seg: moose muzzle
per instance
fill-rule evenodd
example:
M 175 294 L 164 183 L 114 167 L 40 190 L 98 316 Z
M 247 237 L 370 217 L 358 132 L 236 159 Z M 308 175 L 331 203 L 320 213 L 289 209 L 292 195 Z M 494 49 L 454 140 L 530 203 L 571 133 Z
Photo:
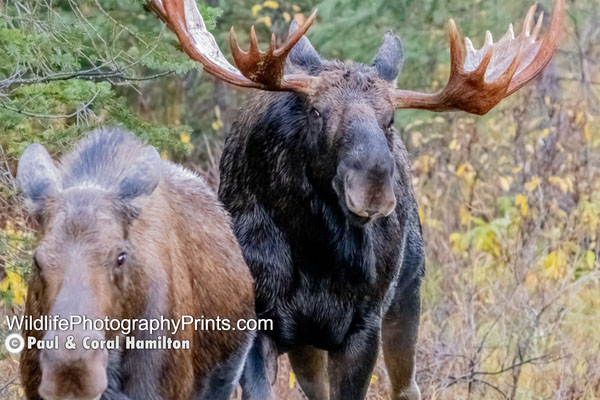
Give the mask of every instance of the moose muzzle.
M 396 205 L 396 200 L 393 191 L 392 183 L 390 178 L 379 178 L 373 177 L 371 171 L 351 170 L 346 175 L 344 184 L 345 188 L 345 202 L 349 211 L 359 216 L 368 218 L 371 220 L 381 217 L 385 217 L 392 213 Z
M 344 203 L 349 211 L 355 215 L 373 220 L 378 218 L 387 216 L 392 213 L 396 205 L 396 200 L 393 188 L 394 160 L 386 141 L 385 135 L 377 125 L 373 123 L 362 122 L 351 125 L 348 133 L 353 143 L 352 148 L 340 165 L 337 173 L 342 175 L 343 183 Z
M 100 399 L 108 384 L 107 372 L 108 358 L 108 351 L 104 349 L 93 349 L 85 344 L 105 339 L 105 332 L 85 329 L 84 325 L 77 325 L 68 330 L 46 331 L 43 342 L 52 342 L 56 337 L 58 344 L 57 348 L 46 348 L 40 351 L 39 361 L 42 374 L 41 381 L 38 391 L 43 400 L 93 400 Z M 89 277 L 85 274 L 80 272 L 75 279 L 75 274 L 69 274 L 67 279 L 63 280 L 61 289 L 49 314 L 68 318 L 74 315 L 85 316 L 89 318 L 100 313 L 94 312 L 97 306 L 96 297 L 91 295 Z
M 95 350 L 82 348 L 83 338 L 87 336 L 94 340 L 99 340 L 103 338 L 103 334 L 96 332 L 86 332 L 82 330 L 63 332 L 47 332 L 43 340 L 47 341 L 58 335 L 60 348 L 42 350 L 40 354 L 40 365 L 42 372 L 42 376 L 39 393 L 44 400 L 57 400 L 61 399 L 78 400 L 93 400 L 100 399 L 107 386 L 107 375 L 106 371 L 108 355 L 106 350 Z M 73 336 L 73 341 L 76 345 L 76 349 L 67 349 L 63 346 L 69 336 Z

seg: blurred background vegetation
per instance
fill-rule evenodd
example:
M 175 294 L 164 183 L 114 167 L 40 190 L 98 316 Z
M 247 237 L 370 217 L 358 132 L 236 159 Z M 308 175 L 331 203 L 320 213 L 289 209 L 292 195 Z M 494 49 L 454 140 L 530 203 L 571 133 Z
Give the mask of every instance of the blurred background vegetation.
M 434 114 L 416 111 L 399 111 L 395 123 L 413 159 L 413 178 L 427 245 L 427 275 L 424 285 L 417 374 L 425 399 L 600 399 L 600 102 L 600 12 L 597 0 L 569 0 L 561 49 L 541 77 L 482 118 L 459 113 Z M 86 132 L 101 124 L 123 125 L 156 146 L 165 158 L 176 160 L 205 175 L 212 185 L 218 185 L 217 165 L 222 143 L 240 103 L 248 92 L 215 81 L 178 51 L 173 35 L 137 0 L 0 0 L 0 316 L 22 312 L 33 241 L 13 178 L 18 157 L 30 143 L 41 142 L 57 157 Z M 318 20 L 307 36 L 324 57 L 369 63 L 386 31 L 393 28 L 404 40 L 406 59 L 398 86 L 430 92 L 445 84 L 450 69 L 445 26 L 449 17 L 454 17 L 464 33 L 481 46 L 486 28 L 498 39 L 512 20 L 518 27 L 531 3 L 527 0 L 497 2 L 490 0 L 318 0 L 209 0 L 198 4 L 226 56 L 228 28 L 234 24 L 242 37 L 254 23 L 264 43 L 270 30 L 285 39 L 290 19 L 319 7 Z M 2 346 L 0 353 L 0 399 L 20 399 L 16 359 L 7 356 Z M 281 399 L 302 399 L 293 374 L 282 359 L 278 384 Z M 373 376 L 369 399 L 389 398 L 389 382 L 381 361 Z M 538 9 L 550 13 L 550 0 L 541 0 Z M 0 325 L 0 340 L 6 333 L 4 319 Z

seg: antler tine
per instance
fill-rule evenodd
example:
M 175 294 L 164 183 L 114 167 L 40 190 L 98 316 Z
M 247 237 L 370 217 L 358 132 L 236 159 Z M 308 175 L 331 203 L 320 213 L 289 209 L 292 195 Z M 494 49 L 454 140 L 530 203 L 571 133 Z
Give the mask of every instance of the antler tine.
M 168 22 L 167 15 L 161 0 L 150 0 L 148 3 L 149 6 L 162 21 L 168 24 Z
M 544 14 L 543 10 L 539 15 L 538 20 L 534 28 L 533 32 L 531 36 L 532 37 L 532 41 L 534 41 L 537 39 L 537 35 L 538 35 L 541 29 L 543 21 Z
M 507 94 L 510 95 L 522 87 L 539 74 L 550 61 L 557 48 L 558 48 L 564 10 L 564 0 L 556 0 L 555 3 L 550 28 L 540 44 L 536 46 L 536 42 L 532 43 L 527 51 L 535 55 L 532 61 L 525 65 L 510 84 Z M 541 15 L 534 31 L 536 35 L 539 31 L 537 25 L 541 25 Z
M 454 20 L 450 18 L 449 23 L 449 36 L 451 59 L 451 74 L 464 73 L 465 50 L 462 45 L 458 31 L 457 27 Z
M 493 52 L 492 37 L 490 32 L 488 31 L 486 35 L 486 40 L 484 45 L 481 49 L 484 55 L 479 65 L 475 70 L 473 74 L 479 78 L 481 82 L 484 82 L 486 77 L 486 73 L 489 65 L 492 59 Z
M 281 47 L 275 51 L 275 56 L 287 56 L 292 49 L 295 45 L 306 33 L 315 21 L 317 13 L 317 9 L 315 9 L 301 27 L 290 35 L 288 37 Z
M 533 19 L 535 15 L 535 12 L 537 8 L 537 4 L 533 4 L 529 9 L 523 24 L 523 29 L 522 31 L 525 35 L 527 37 L 530 35 L 531 31 L 531 26 Z
M 242 52 L 238 45 L 232 28 L 230 40 L 234 61 L 238 68 L 230 64 L 221 52 L 214 38 L 207 28 L 194 0 L 147 0 L 149 6 L 156 14 L 176 35 L 183 49 L 190 58 L 201 63 L 205 71 L 220 79 L 237 86 L 274 91 L 295 91 L 311 93 L 313 89 L 313 82 L 316 78 L 305 75 L 296 75 L 284 76 L 285 59 L 290 50 L 308 29 L 315 18 L 316 10 L 307 21 L 297 38 L 292 34 L 280 49 L 275 49 L 275 41 L 272 37 L 270 49 L 265 53 L 260 52 L 254 26 L 251 30 L 250 49 L 248 53 Z
M 296 32 L 292 33 L 280 47 L 276 48 L 274 35 L 272 35 L 269 47 L 266 52 L 262 52 L 259 48 L 254 26 L 251 27 L 250 36 L 250 48 L 248 52 L 243 51 L 240 47 L 233 26 L 230 32 L 230 45 L 233 59 L 236 65 L 244 76 L 253 81 L 261 83 L 268 87 L 280 87 L 286 89 L 292 89 L 284 80 L 284 73 L 285 61 L 289 53 L 294 46 L 308 30 L 314 21 L 316 17 L 317 10 L 315 10 L 300 28 Z
M 540 43 L 537 39 L 542 23 L 542 16 L 539 17 L 533 31 L 531 30 L 536 10 L 535 4 L 529 9 L 524 21 L 522 32 L 515 39 L 511 23 L 506 33 L 497 43 L 493 43 L 491 33 L 486 31 L 486 40 L 481 49 L 475 50 L 469 38 L 465 38 L 465 47 L 462 46 L 456 25 L 451 18 L 449 22 L 449 36 L 451 56 L 451 71 L 448 83 L 442 91 L 433 95 L 403 90 L 394 90 L 392 97 L 397 108 L 417 108 L 438 111 L 463 110 L 471 113 L 485 114 L 503 99 L 516 91 L 537 76 L 549 62 L 557 48 L 564 8 L 564 0 L 556 0 L 550 28 Z

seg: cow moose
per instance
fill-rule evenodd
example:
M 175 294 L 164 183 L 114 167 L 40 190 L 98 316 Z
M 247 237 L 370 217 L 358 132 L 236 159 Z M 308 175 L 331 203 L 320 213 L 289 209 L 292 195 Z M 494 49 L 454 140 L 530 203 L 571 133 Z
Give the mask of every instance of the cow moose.
M 129 133 L 116 129 L 101 129 L 83 138 L 73 151 L 55 164 L 43 146 L 33 143 L 19 160 L 17 179 L 39 231 L 39 244 L 36 248 L 26 304 L 26 315 L 34 317 L 59 315 L 62 319 L 77 315 L 98 319 L 176 319 L 185 316 L 229 319 L 233 325 L 236 320 L 255 318 L 255 311 L 252 279 L 232 230 L 229 217 L 203 179 L 184 169 L 162 159 L 153 147 L 144 145 Z M 21 377 L 28 399 L 127 400 L 227 399 L 237 384 L 255 334 L 249 331 L 196 331 L 190 327 L 174 332 L 135 331 L 130 334 L 144 341 L 160 335 L 190 342 L 190 349 L 172 350 L 123 349 L 117 350 L 83 350 L 83 338 L 112 339 L 120 333 L 113 330 L 97 331 L 78 326 L 66 331 L 40 331 L 26 328 L 22 334 L 38 339 L 59 337 L 60 348 L 50 350 L 25 349 L 21 356 Z M 68 336 L 74 336 L 78 349 L 69 351 L 63 344 Z
M 403 48 L 399 37 L 388 32 L 371 66 L 322 59 L 304 35 L 315 19 L 316 11 L 300 26 L 292 24 L 287 40 L 278 48 L 274 36 L 267 51 L 261 53 L 253 27 L 250 36 L 250 51 L 241 51 L 232 27 L 229 43 L 236 68 L 226 60 L 204 23 L 194 0 L 151 0 L 149 6 L 177 36 L 183 50 L 211 75 L 236 86 L 256 89 L 242 108 L 227 137 L 220 165 L 219 197 L 232 216 L 235 232 L 254 279 L 257 315 L 273 319 L 275 330 L 259 334 L 247 360 L 241 381 L 244 399 L 272 399 L 273 365 L 278 354 L 287 353 L 302 389 L 309 399 L 353 400 L 365 397 L 378 352 L 380 340 L 395 399 L 415 400 L 421 397 L 416 381 L 415 358 L 420 308 L 420 285 L 424 272 L 423 241 L 416 202 L 412 190 L 408 154 L 394 127 L 395 109 L 417 108 L 437 112 L 459 110 L 482 115 L 537 76 L 549 62 L 557 47 L 565 0 L 557 0 L 548 33 L 538 40 L 543 20 L 541 15 L 532 31 L 535 6 L 528 12 L 521 35 L 514 37 L 512 26 L 501 40 L 494 44 L 488 31 L 483 47 L 477 51 L 467 37 L 463 46 L 454 21 L 449 22 L 451 69 L 448 85 L 438 94 L 425 94 L 396 88 L 396 79 L 403 64 Z

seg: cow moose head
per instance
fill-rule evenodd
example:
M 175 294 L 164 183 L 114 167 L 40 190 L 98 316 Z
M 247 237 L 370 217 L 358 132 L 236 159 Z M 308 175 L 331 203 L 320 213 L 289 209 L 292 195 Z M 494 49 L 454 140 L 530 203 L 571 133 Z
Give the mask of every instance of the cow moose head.
M 40 240 L 35 250 L 29 294 L 27 314 L 37 317 L 43 315 L 56 315 L 66 319 L 73 317 L 124 319 L 139 314 L 148 291 L 143 289 L 144 273 L 132 251 L 128 235 L 129 225 L 136 217 L 159 183 L 160 156 L 153 147 L 144 146 L 130 136 L 112 132 L 97 131 L 81 143 L 73 153 L 65 156 L 57 166 L 43 146 L 32 143 L 20 159 L 17 178 L 32 216 L 38 221 Z M 98 331 L 80 325 L 71 329 L 45 332 L 44 340 L 59 338 L 60 349 L 42 349 L 38 360 L 41 371 L 39 393 L 46 400 L 71 398 L 84 399 L 99 399 L 107 386 L 107 372 L 108 354 L 106 349 L 82 349 L 85 336 L 95 340 L 113 339 L 117 331 Z M 77 349 L 68 349 L 64 345 L 70 335 Z M 114 151 L 107 155 L 107 148 Z

